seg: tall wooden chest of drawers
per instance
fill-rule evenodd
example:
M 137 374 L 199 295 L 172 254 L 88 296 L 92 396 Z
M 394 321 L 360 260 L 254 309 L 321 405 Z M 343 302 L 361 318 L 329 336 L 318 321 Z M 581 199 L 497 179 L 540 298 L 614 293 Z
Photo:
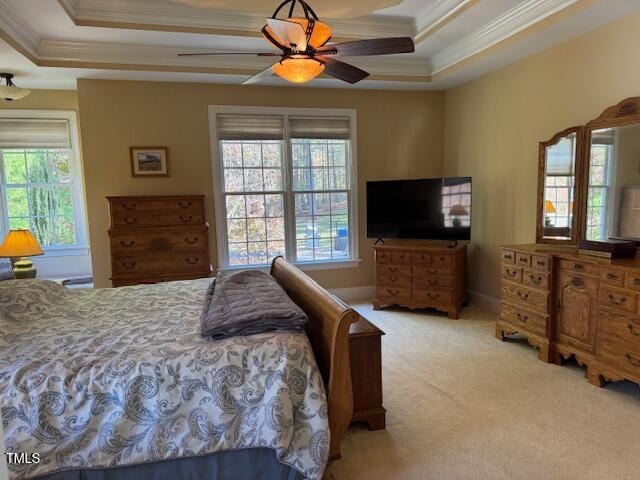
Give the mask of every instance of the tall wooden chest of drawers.
M 114 287 L 130 285 L 200 278 L 209 276 L 211 271 L 208 242 L 208 225 L 205 220 L 204 195 L 195 196 L 149 196 L 107 197 L 110 207 L 111 225 L 109 232 L 111 251 L 112 283 Z
M 579 254 L 577 248 L 524 245 L 516 245 L 502 248 L 502 308 L 496 331 L 498 339 L 517 332 L 525 336 L 533 346 L 540 348 L 540 359 L 560 364 L 570 357 L 575 357 L 576 361 L 587 368 L 586 375 L 589 382 L 602 387 L 606 381 L 630 380 L 640 384 L 640 258 L 611 260 Z
M 467 298 L 466 263 L 467 246 L 462 244 L 452 248 L 441 244 L 400 242 L 374 246 L 376 265 L 376 296 L 373 303 L 375 310 L 385 305 L 397 305 L 412 308 L 433 308 L 448 313 L 449 318 L 458 318 L 460 308 Z

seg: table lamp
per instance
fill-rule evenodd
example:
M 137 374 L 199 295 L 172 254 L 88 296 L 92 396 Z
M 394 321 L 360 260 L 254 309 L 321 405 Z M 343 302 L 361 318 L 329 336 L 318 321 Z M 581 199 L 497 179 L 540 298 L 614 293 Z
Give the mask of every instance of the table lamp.
M 465 207 L 461 205 L 455 205 L 450 208 L 449 215 L 454 217 L 452 221 L 452 226 L 458 228 L 462 227 L 462 223 L 459 217 L 469 215 Z
M 17 229 L 15 230 L 10 230 L 3 243 L 0 247 L 0 257 L 8 257 L 12 259 L 13 268 L 14 275 L 16 279 L 35 278 L 37 272 L 32 262 L 24 257 L 43 255 L 44 253 L 38 241 L 29 230 L 23 229 Z
M 555 206 L 552 201 L 548 200 L 545 200 L 545 204 L 544 208 L 545 212 L 545 226 L 553 226 L 551 220 L 548 215 L 549 214 L 555 214 L 556 210 Z

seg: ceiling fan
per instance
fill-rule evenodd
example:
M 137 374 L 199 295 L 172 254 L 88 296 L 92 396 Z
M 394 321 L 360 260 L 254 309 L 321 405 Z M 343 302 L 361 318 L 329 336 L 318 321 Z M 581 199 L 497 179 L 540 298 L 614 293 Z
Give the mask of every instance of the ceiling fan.
M 368 72 L 338 60 L 333 57 L 398 54 L 415 52 L 413 40 L 409 37 L 383 38 L 329 44 L 333 32 L 328 25 L 320 21 L 315 13 L 305 0 L 285 0 L 278 7 L 261 31 L 265 38 L 281 52 L 257 53 L 239 52 L 184 53 L 177 56 L 246 55 L 254 55 L 262 57 L 281 57 L 278 62 L 246 80 L 243 85 L 256 83 L 274 74 L 294 83 L 302 83 L 312 80 L 323 72 L 333 77 L 349 83 L 354 84 L 369 76 Z M 288 18 L 277 18 L 281 10 L 289 4 Z M 296 4 L 301 7 L 304 17 L 293 17 Z

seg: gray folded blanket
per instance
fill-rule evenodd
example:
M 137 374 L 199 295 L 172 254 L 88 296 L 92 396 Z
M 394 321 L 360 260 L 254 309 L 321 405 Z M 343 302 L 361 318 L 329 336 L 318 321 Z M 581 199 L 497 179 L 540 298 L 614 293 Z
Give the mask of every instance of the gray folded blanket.
M 308 320 L 307 316 L 288 296 L 273 277 L 261 271 L 253 270 L 245 270 L 225 275 L 219 275 L 212 283 L 207 292 L 201 320 L 201 335 L 215 339 L 242 336 L 274 331 L 301 331 Z

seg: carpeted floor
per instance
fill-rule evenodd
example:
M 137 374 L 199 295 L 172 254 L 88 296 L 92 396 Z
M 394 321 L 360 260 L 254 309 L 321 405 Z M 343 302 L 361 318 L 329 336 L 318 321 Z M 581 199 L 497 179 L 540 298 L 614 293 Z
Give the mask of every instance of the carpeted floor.
M 371 432 L 364 427 L 352 426 L 343 442 L 343 458 L 330 468 L 337 480 L 415 479 L 454 480 L 478 479 L 529 480 L 548 479 L 611 480 L 640 478 L 640 388 L 626 381 L 599 389 L 587 383 L 581 369 L 574 364 L 561 367 L 537 361 L 537 351 L 520 341 L 500 342 L 494 336 L 495 315 L 474 307 L 465 309 L 460 321 L 449 320 L 443 315 L 430 315 L 402 310 L 373 311 L 368 304 L 355 304 L 356 309 L 386 332 L 383 338 L 383 368 L 384 404 L 387 409 L 387 430 Z

